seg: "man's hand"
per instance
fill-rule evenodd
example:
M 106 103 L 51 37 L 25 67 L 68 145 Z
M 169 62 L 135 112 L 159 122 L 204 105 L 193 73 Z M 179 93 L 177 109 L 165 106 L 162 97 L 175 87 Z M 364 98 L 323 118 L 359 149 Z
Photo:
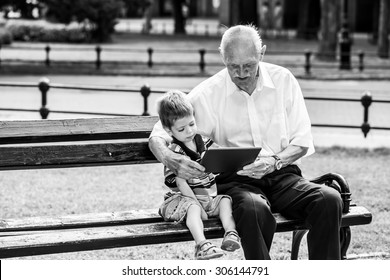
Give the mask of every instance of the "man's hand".
M 275 169 L 274 165 L 276 160 L 272 157 L 268 156 L 265 157 L 260 157 L 258 158 L 251 164 L 244 166 L 243 169 L 237 172 L 238 175 L 252 177 L 250 178 L 260 179 L 264 176 L 274 171 Z
M 163 138 L 157 137 L 153 137 L 149 139 L 149 147 L 152 152 L 161 163 L 162 163 L 177 175 L 177 176 L 186 180 L 193 178 L 202 176 L 205 170 L 203 166 L 196 162 L 191 160 L 189 157 L 175 153 L 167 147 L 167 142 Z
M 165 165 L 179 177 L 188 180 L 192 178 L 203 176 L 205 169 L 203 166 L 196 162 L 190 159 L 189 157 L 175 153 L 171 152 L 173 153 L 171 153 L 165 157 Z

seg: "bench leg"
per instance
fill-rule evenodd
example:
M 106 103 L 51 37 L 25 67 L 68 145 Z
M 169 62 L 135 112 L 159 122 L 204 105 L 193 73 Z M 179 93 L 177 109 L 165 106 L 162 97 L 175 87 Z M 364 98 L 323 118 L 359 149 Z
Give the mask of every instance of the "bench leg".
M 299 249 L 301 241 L 304 236 L 308 231 L 309 230 L 294 230 L 293 233 L 292 247 L 291 254 L 291 260 L 296 260 L 298 259 Z
M 345 227 L 342 227 L 340 230 L 340 243 L 341 259 L 346 259 L 346 254 L 350 244 L 351 238 L 351 231 L 349 226 Z

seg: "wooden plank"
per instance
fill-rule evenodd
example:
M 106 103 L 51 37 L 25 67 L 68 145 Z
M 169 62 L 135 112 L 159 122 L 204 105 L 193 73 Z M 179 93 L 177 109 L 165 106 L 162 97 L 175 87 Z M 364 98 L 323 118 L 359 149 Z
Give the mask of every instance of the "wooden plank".
M 13 235 L 12 232 L 0 237 L 0 258 L 68 252 L 103 249 L 131 246 L 166 243 L 193 240 L 187 228 L 184 224 L 178 224 L 167 222 L 155 222 L 153 223 L 147 223 L 98 227 L 92 227 L 72 229 L 49 230 L 44 232 L 34 232 L 18 234 Z M 353 206 L 350 213 L 343 215 L 343 226 L 367 224 L 371 222 L 372 217 L 368 210 L 363 207 Z M 275 213 L 277 219 L 278 225 L 277 231 L 289 231 L 297 229 L 305 229 L 304 223 L 296 220 L 289 220 Z M 223 231 L 220 221 L 216 219 L 212 219 L 204 222 L 205 226 L 205 233 L 208 238 L 218 238 L 222 237 Z M 142 216 L 149 211 L 139 214 Z
M 11 121 L 0 121 L 0 127 L 1 131 L 0 138 L 0 144 L 31 143 L 70 141 L 103 140 L 106 139 L 123 139 L 146 138 L 148 137 L 153 126 L 159 119 L 155 116 L 131 116 L 127 117 L 98 118 L 80 119 L 52 120 Z
M 47 230 L 55 229 L 74 228 L 115 225 L 126 224 L 135 224 L 144 223 L 161 222 L 162 218 L 157 213 L 158 209 L 145 209 L 141 210 L 135 210 L 100 213 L 94 213 L 76 214 L 61 216 L 60 217 L 50 216 L 30 217 L 14 219 L 4 219 L 0 220 L 0 236 L 5 232 L 17 231 L 16 232 L 22 231 L 25 233 L 30 231 Z
M 157 162 L 154 156 L 148 148 L 147 140 L 137 141 L 133 140 L 123 141 L 121 142 L 107 142 L 95 144 L 77 144 L 69 143 L 65 145 L 36 145 L 32 146 L 26 145 L 7 146 L 9 145 L 0 146 L 0 170 L 10 170 L 26 169 L 49 168 L 71 167 L 90 166 L 117 165 L 126 164 L 133 164 Z
M 90 213 L 57 217 L 49 216 L 35 217 L 31 217 L 16 219 L 6 219 L 0 220 L 0 236 L 15 235 L 21 235 L 39 233 L 46 231 L 65 229 L 71 229 L 97 227 L 102 227 L 116 225 L 125 225 L 147 223 L 155 223 L 164 221 L 157 213 L 157 209 L 145 209 L 143 210 L 136 210 L 101 213 Z M 360 224 L 367 224 L 371 222 L 372 216 L 370 212 L 365 208 L 361 206 L 352 206 L 349 213 L 343 215 L 342 223 L 342 227 Z M 288 219 L 278 213 L 273 213 L 277 222 L 277 232 L 290 231 L 300 229 L 307 229 L 302 221 L 298 220 Z
M 56 253 L 103 249 L 130 246 L 167 243 L 192 240 L 192 237 L 185 225 L 165 222 L 160 223 L 127 225 L 121 226 L 76 229 L 72 229 L 27 235 L 11 236 L 4 236 L 0 238 L 0 258 L 6 258 L 20 256 L 25 256 Z M 216 220 L 205 221 L 205 233 L 208 238 L 222 237 L 223 233 L 221 223 Z
M 131 246 L 166 243 L 192 240 L 190 233 L 185 225 L 166 222 L 159 222 L 157 223 L 149 223 L 111 226 L 103 227 L 95 227 L 72 229 L 50 230 L 46 232 L 41 232 L 29 234 L 13 235 L 4 236 L 0 237 L 0 258 L 6 258 L 20 256 L 35 255 L 78 251 L 102 249 Z M 354 225 L 367 224 L 371 222 L 371 214 L 363 207 L 351 206 L 351 213 L 343 215 L 343 226 L 350 225 Z M 218 238 L 222 237 L 223 231 L 220 221 L 216 219 L 205 221 L 205 233 L 208 238 Z M 278 226 L 277 231 L 282 231 L 279 225 L 292 222 L 277 214 Z M 294 221 L 299 227 L 290 228 L 289 231 L 296 229 L 304 229 L 303 223 L 298 221 Z M 358 215 L 360 219 L 356 219 Z
M 371 223 L 372 219 L 372 215 L 365 207 L 361 206 L 352 205 L 349 212 L 343 214 L 342 218 L 342 222 L 341 226 L 344 227 L 356 225 L 360 225 L 367 224 Z M 277 221 L 277 232 L 284 232 L 296 230 L 307 229 L 303 221 L 295 220 L 291 220 L 284 217 L 278 214 Z

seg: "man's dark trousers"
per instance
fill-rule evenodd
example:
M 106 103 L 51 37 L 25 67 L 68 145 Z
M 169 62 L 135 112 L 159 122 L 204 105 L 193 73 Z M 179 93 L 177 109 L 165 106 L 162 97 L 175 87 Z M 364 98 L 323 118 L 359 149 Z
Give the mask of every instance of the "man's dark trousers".
M 219 194 L 231 195 L 233 202 L 233 215 L 237 225 L 238 232 L 241 237 L 242 245 L 246 259 L 270 259 L 269 253 L 276 228 L 276 222 L 272 212 L 278 212 L 287 217 L 305 220 L 310 230 L 307 236 L 309 259 L 340 259 L 340 230 L 342 211 L 342 200 L 339 192 L 330 187 L 312 183 L 301 176 L 301 171 L 297 165 L 291 165 L 267 175 L 260 179 L 254 179 L 244 176 L 240 176 L 234 173 L 222 173 L 216 179 Z

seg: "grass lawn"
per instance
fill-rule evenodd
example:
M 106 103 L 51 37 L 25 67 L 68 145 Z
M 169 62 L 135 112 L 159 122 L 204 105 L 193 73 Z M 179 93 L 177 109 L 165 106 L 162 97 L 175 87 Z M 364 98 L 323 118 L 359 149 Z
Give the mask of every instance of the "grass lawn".
M 61 215 L 76 213 L 121 211 L 130 209 L 147 208 L 157 208 L 161 202 L 164 192 L 161 186 L 163 181 L 161 164 L 147 164 L 145 165 L 39 170 L 9 171 L 0 172 L 0 208 L 1 218 L 12 218 L 24 216 Z M 303 160 L 302 167 L 305 177 L 312 178 L 330 172 L 343 174 L 350 184 L 353 202 L 367 207 L 373 213 L 373 222 L 369 225 L 352 227 L 352 240 L 347 254 L 355 254 L 360 255 L 381 252 L 390 252 L 390 221 L 389 217 L 390 205 L 390 177 L 388 164 L 390 157 L 390 149 L 366 150 L 362 149 L 326 148 L 319 148 L 315 154 Z M 181 243 L 156 245 L 72 253 L 27 257 L 21 259 L 179 259 L 192 259 L 194 242 L 183 242 Z M 275 259 L 289 259 L 292 233 L 276 233 L 270 255 Z M 224 256 L 224 259 L 243 259 L 243 255 L 241 251 Z M 305 240 L 301 246 L 300 258 L 307 258 Z M 219 244 L 221 240 L 212 241 Z

